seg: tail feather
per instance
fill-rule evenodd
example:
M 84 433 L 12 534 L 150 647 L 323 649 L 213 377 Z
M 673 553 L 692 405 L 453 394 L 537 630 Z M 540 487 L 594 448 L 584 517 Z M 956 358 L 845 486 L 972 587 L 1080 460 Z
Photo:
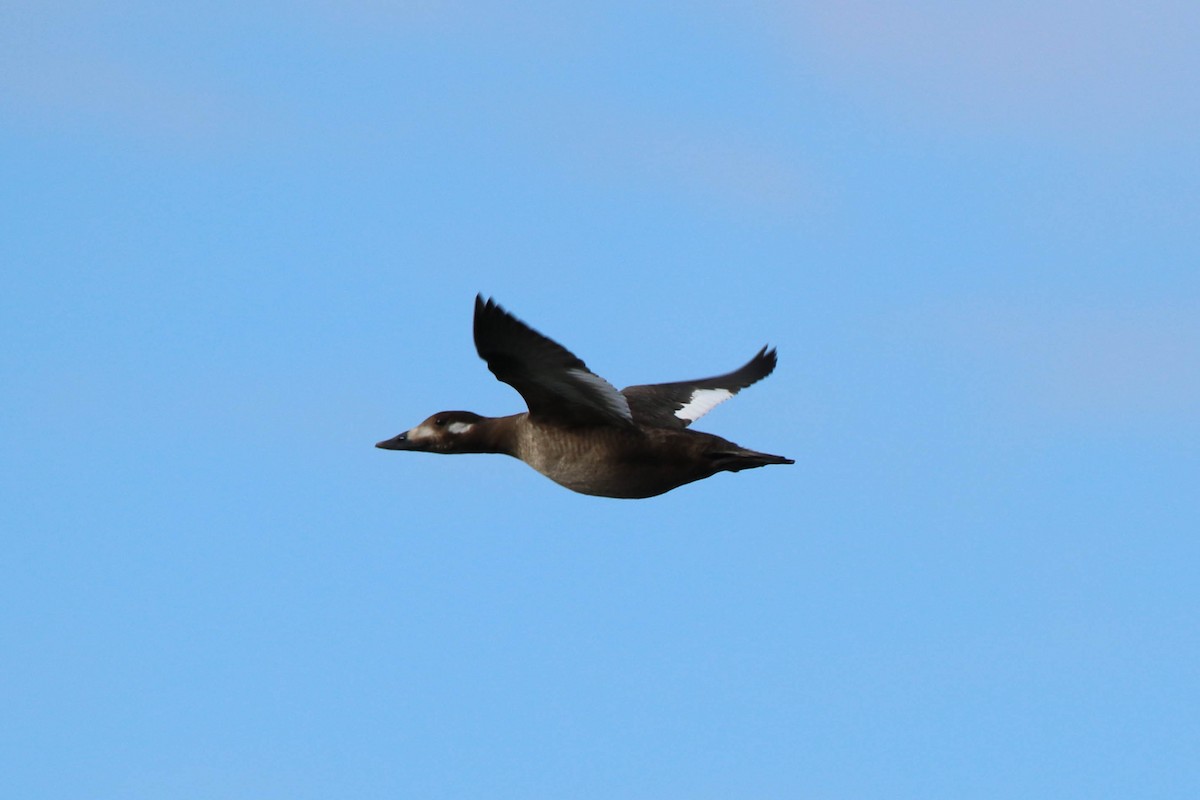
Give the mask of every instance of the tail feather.
M 749 450 L 740 450 L 714 453 L 712 455 L 719 470 L 734 472 L 754 468 L 778 464 L 795 464 L 794 460 L 786 457 Z

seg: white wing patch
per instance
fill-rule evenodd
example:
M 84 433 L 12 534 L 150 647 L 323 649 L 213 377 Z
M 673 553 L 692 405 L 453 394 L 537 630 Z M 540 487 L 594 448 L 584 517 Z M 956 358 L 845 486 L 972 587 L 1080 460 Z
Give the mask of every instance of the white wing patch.
M 598 400 L 604 409 L 632 422 L 632 414 L 625 397 L 603 378 L 584 370 L 574 369 L 568 369 L 567 374 L 574 379 L 584 384 L 588 391 L 589 399 Z
M 679 409 L 674 412 L 677 418 L 690 422 L 694 422 L 711 410 L 717 405 L 731 398 L 734 394 L 725 388 L 703 388 L 694 390 L 688 401 Z

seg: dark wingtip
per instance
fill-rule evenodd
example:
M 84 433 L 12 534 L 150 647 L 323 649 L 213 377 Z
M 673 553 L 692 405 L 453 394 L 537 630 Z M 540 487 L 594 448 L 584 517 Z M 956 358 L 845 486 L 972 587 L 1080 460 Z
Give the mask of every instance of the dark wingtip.
M 776 348 L 765 344 L 756 355 L 741 368 L 732 374 L 743 383 L 742 389 L 770 375 L 776 367 L 778 361 Z
M 473 336 L 477 352 L 481 358 L 487 360 L 492 341 L 497 334 L 498 327 L 503 319 L 512 317 L 492 298 L 485 299 L 481 293 L 476 294 L 473 319 Z
M 477 293 L 475 300 L 474 315 L 474 319 L 477 326 L 482 322 L 485 324 L 495 318 L 512 318 L 512 315 L 505 309 L 493 298 L 489 297 L 485 299 L 481 293 Z

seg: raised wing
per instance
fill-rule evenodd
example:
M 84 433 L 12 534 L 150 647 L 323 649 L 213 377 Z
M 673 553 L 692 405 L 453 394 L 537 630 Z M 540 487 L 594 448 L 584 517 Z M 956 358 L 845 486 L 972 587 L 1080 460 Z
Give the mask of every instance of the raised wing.
M 477 350 L 497 379 L 510 385 L 519 392 L 527 404 L 531 418 L 575 424 L 632 426 L 633 418 L 627 399 L 604 379 L 591 372 L 581 360 L 565 348 L 521 322 L 492 300 L 485 301 L 477 294 L 474 315 L 474 338 Z
M 735 395 L 739 391 L 768 376 L 775 368 L 777 361 L 776 350 L 765 347 L 740 369 L 724 375 L 698 380 L 659 384 L 631 386 L 622 391 L 632 412 L 635 421 L 639 424 L 671 428 L 685 428 L 717 405 Z

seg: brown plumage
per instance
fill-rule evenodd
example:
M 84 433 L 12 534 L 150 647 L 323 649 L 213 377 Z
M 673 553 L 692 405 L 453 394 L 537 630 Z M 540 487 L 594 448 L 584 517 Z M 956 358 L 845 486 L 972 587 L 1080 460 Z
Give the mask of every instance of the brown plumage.
M 594 373 L 573 353 L 519 321 L 493 301 L 476 296 L 474 334 L 477 351 L 497 378 L 515 388 L 527 402 L 528 412 L 494 419 L 465 411 L 448 411 L 433 415 L 414 428 L 375 446 L 385 449 L 451 453 L 500 453 L 516 457 L 565 487 L 586 494 L 622 498 L 647 498 L 725 470 L 732 472 L 773 464 L 793 464 L 793 460 L 747 449 L 714 435 L 690 430 L 686 427 L 720 402 L 770 374 L 776 365 L 775 351 L 764 348 L 749 363 L 729 374 L 695 381 L 633 386 L 620 392 Z

